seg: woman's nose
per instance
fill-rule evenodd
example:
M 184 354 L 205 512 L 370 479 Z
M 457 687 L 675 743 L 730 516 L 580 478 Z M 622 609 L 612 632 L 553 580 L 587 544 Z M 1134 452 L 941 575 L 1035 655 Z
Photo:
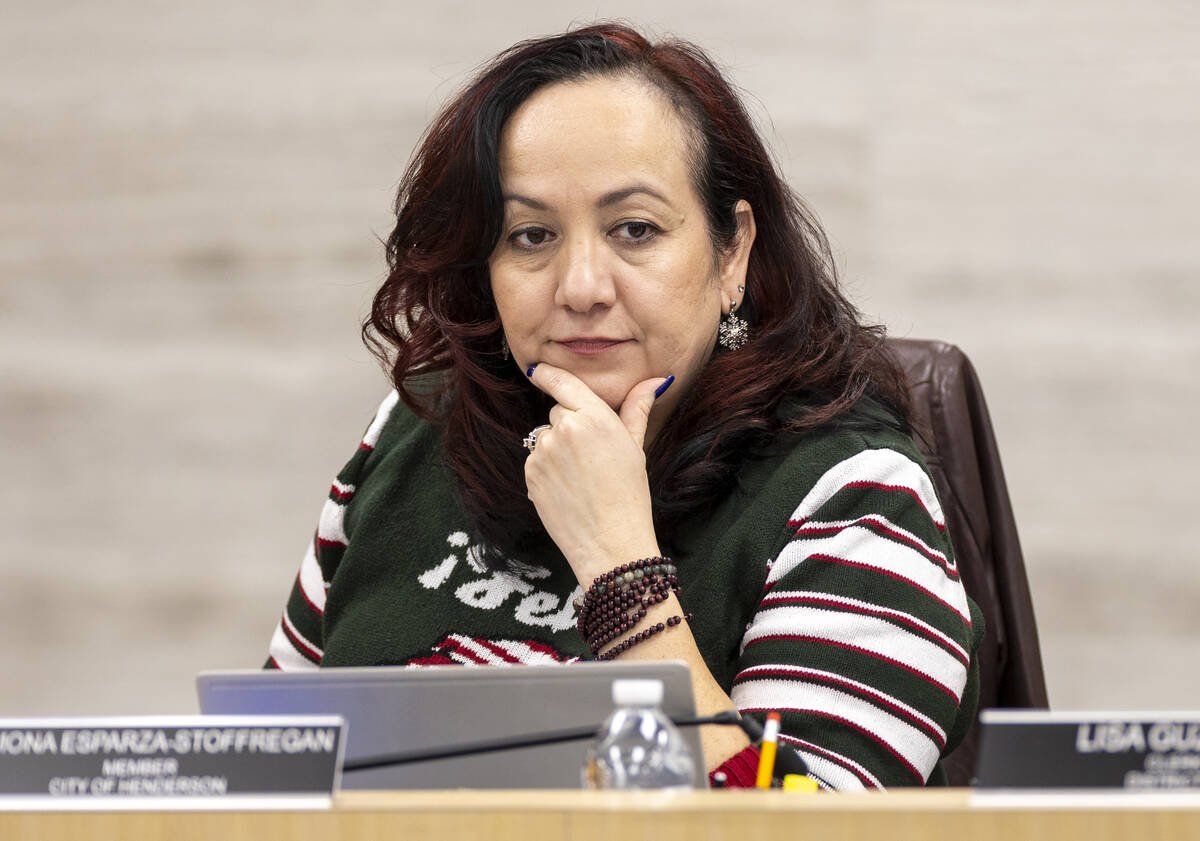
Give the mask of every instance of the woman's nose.
M 571 239 L 560 253 L 561 264 L 555 299 L 555 303 L 581 313 L 587 312 L 596 306 L 611 306 L 615 300 L 615 288 L 603 245 L 590 237 L 579 236 Z

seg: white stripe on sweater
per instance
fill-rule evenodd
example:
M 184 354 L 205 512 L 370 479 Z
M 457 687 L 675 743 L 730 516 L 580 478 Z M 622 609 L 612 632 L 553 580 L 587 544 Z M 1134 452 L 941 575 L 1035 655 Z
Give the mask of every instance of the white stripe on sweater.
M 969 661 L 969 654 L 958 642 L 937 628 L 909 613 L 891 609 L 874 603 L 839 595 L 813 591 L 796 591 L 772 590 L 762 603 L 766 607 L 776 606 L 775 602 L 782 602 L 788 599 L 813 599 L 843 605 L 848 609 L 889 616 L 904 624 L 918 627 L 926 636 L 939 640 L 945 646 L 959 653 L 963 662 Z M 819 609 L 820 605 L 811 605 Z
M 458 647 L 453 648 L 448 645 L 443 645 L 439 650 L 448 657 L 468 665 L 513 665 L 512 663 L 467 636 L 458 634 L 452 634 L 447 639 Z
M 927 739 L 929 730 L 938 735 L 942 745 L 946 740 L 946 733 L 938 723 L 917 709 L 871 685 L 854 680 L 839 673 L 787 664 L 764 664 L 748 668 L 739 673 L 735 679 L 739 683 L 733 688 L 736 693 L 743 682 L 753 681 L 765 683 L 792 685 L 792 681 L 809 681 L 818 686 L 829 686 L 826 680 L 847 685 L 851 688 L 829 687 L 835 691 L 860 693 L 894 709 L 883 711 L 903 721 L 906 717 L 922 722 L 928 730 L 912 725 Z M 784 695 L 772 703 L 758 703 L 762 698 L 754 694 L 746 705 L 751 708 L 770 709 L 794 709 L 794 702 Z M 771 692 L 784 687 L 771 686 Z M 764 685 L 760 691 L 769 691 Z
M 478 664 L 470 657 L 474 656 L 492 665 L 517 665 L 489 648 L 488 646 L 500 649 L 506 654 L 525 665 L 550 664 L 558 664 L 562 662 L 547 652 L 536 650 L 524 642 L 516 640 L 486 640 L 487 645 L 483 645 L 480 641 L 461 634 L 452 634 L 446 639 L 456 644 L 465 651 L 452 650 L 448 646 L 438 649 L 447 656 L 465 663 Z
M 383 428 L 386 424 L 391 412 L 400 399 L 397 391 L 393 390 L 387 396 L 380 405 L 375 416 L 364 435 L 362 444 L 373 449 L 376 445 Z
M 315 543 L 310 540 L 299 573 L 299 585 L 304 596 L 317 612 L 323 614 L 326 602 L 326 585 L 323 578 L 323 574 L 319 565 L 315 550 Z
M 298 670 L 310 670 L 318 668 L 317 664 L 304 657 L 294 646 L 284 630 L 281 620 L 272 637 L 269 649 L 269 654 L 281 670 L 293 671 Z
M 761 608 L 756 614 L 742 641 L 742 650 L 759 639 L 778 635 L 804 637 L 851 646 L 905 666 L 948 690 L 956 699 L 960 699 L 967 680 L 967 667 L 943 648 L 913 633 L 904 631 L 885 619 L 796 605 Z
M 840 489 L 849 483 L 865 481 L 906 488 L 914 492 L 937 526 L 945 527 L 944 516 L 931 479 L 919 465 L 899 452 L 887 448 L 862 451 L 830 468 L 814 485 L 798 505 L 791 517 L 792 522 L 807 520 Z
M 824 555 L 873 568 L 900 578 L 931 594 L 956 612 L 965 622 L 970 623 L 970 615 L 966 593 L 960 581 L 949 577 L 945 571 L 915 549 L 881 536 L 867 528 L 855 526 L 825 537 L 801 538 L 792 541 L 785 546 L 769 570 L 766 583 L 771 586 L 814 555 Z
M 945 566 L 950 569 L 955 569 L 956 565 L 952 564 L 945 553 L 933 547 L 913 533 L 892 522 L 881 514 L 873 514 L 858 520 L 828 521 L 806 521 L 800 531 L 815 530 L 839 530 L 854 526 L 866 528 L 868 523 L 873 523 L 879 527 L 915 544 L 918 549 L 936 558 Z
M 320 515 L 317 533 L 318 538 L 323 541 L 337 543 L 345 545 L 349 542 L 344 530 L 344 523 L 346 506 L 329 499 L 325 502 Z
M 940 753 L 939 745 L 925 733 L 899 717 L 886 712 L 854 695 L 824 685 L 783 679 L 750 681 L 735 686 L 730 697 L 739 708 L 808 712 L 852 723 L 855 729 L 865 730 L 861 737 L 869 741 L 882 743 L 900 756 L 921 775 L 922 781 L 928 777 Z
M 562 664 L 563 662 L 547 652 L 536 649 L 521 641 L 506 640 L 502 641 L 491 641 L 497 645 L 501 645 L 512 655 L 518 658 L 522 664 L 528 665 L 551 664 Z

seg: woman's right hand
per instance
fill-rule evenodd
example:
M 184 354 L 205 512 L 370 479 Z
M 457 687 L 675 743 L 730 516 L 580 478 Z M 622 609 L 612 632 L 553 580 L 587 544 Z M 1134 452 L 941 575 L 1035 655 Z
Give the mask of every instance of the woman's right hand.
M 654 529 L 643 445 L 649 415 L 655 400 L 655 392 L 666 380 L 660 377 L 641 381 L 630 390 L 617 414 L 571 372 L 542 362 L 533 368 L 530 381 L 556 401 L 549 415 L 550 428 L 539 432 L 534 450 L 526 460 L 525 471 L 528 493 L 548 534 L 552 537 L 583 585 L 588 587 L 594 578 L 628 561 L 660 554 Z

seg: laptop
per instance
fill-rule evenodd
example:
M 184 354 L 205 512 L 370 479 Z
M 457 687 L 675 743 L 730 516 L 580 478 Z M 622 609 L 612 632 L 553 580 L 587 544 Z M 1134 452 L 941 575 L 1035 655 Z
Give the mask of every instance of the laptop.
M 695 709 L 688 667 L 682 662 L 580 663 L 570 665 L 381 667 L 332 668 L 301 672 L 250 670 L 202 672 L 196 680 L 202 714 L 269 715 L 309 713 L 340 714 L 347 722 L 345 763 L 387 754 L 600 725 L 612 711 L 611 686 L 614 679 L 647 678 L 664 682 L 663 711 L 672 718 L 694 717 Z M 342 789 L 531 788 L 578 788 L 590 739 L 348 772 L 342 775 Z M 681 729 L 697 762 L 696 787 L 705 786 L 704 763 L 696 727 Z

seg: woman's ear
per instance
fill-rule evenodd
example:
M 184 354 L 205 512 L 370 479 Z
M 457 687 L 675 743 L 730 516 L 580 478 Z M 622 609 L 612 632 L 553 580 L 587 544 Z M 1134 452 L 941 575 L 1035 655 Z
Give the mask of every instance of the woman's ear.
M 752 206 L 745 200 L 739 200 L 734 207 L 734 214 L 737 221 L 737 232 L 735 240 L 730 249 L 721 254 L 719 271 L 722 294 L 722 313 L 728 314 L 731 299 L 740 308 L 745 296 L 745 285 L 749 258 L 756 234 L 756 227 Z

